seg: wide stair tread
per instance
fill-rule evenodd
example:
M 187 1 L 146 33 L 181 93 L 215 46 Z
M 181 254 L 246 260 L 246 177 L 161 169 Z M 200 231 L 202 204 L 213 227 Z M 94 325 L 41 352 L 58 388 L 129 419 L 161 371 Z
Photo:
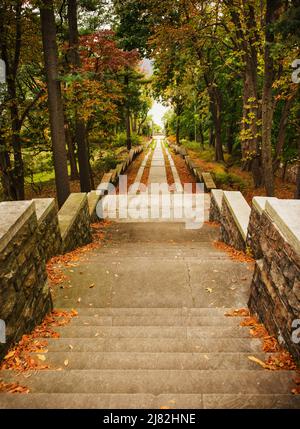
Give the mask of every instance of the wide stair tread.
M 135 409 L 139 408 L 146 409 L 198 409 L 205 408 L 209 409 L 216 408 L 244 408 L 253 409 L 257 408 L 262 409 L 278 408 L 285 409 L 300 409 L 300 396 L 293 396 L 289 394 L 276 394 L 272 395 L 264 394 L 161 394 L 156 396 L 151 394 L 120 394 L 60 393 L 51 394 L 47 393 L 33 393 L 28 395 L 23 395 L 1 394 L 0 408 L 9 408 L 58 409 L 62 408 L 71 409 L 85 408 L 90 409 Z
M 274 372 L 257 370 L 156 370 L 93 370 L 70 370 L 66 371 L 44 370 L 34 373 L 30 377 L 22 375 L 18 377 L 19 384 L 25 383 L 33 393 L 150 393 L 156 395 L 163 393 L 175 394 L 180 393 L 237 394 L 289 394 L 294 386 L 291 371 L 278 371 Z M 10 370 L 2 371 L 1 375 L 5 381 L 9 381 L 12 375 Z

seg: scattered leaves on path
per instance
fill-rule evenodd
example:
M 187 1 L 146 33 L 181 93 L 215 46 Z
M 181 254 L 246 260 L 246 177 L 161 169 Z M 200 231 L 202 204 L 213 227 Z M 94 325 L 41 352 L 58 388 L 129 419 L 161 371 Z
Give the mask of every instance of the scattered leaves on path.
M 44 354 L 48 352 L 47 347 L 48 344 L 45 338 L 59 338 L 59 333 L 55 332 L 53 328 L 67 325 L 73 317 L 78 316 L 77 310 L 65 311 L 54 310 L 53 312 L 46 316 L 42 323 L 35 328 L 30 334 L 23 335 L 21 339 L 6 355 L 0 365 L 0 370 L 12 370 L 20 372 L 24 372 L 30 370 L 39 370 L 48 369 L 49 365 L 40 363 L 46 361 L 46 358 Z M 36 352 L 36 359 L 32 356 Z
M 21 385 L 17 382 L 6 383 L 6 382 L 0 380 L 0 392 L 13 393 L 20 393 L 27 394 L 29 393 L 29 389 L 26 387 Z
M 208 226 L 216 228 L 220 227 L 220 223 L 213 221 L 205 221 L 204 224 Z
M 242 251 L 237 250 L 231 246 L 228 245 L 223 242 L 219 241 L 214 241 L 213 244 L 216 249 L 223 251 L 227 253 L 231 259 L 237 262 L 241 262 L 254 263 L 254 259 Z
M 239 309 L 232 310 L 230 311 L 225 313 L 225 316 L 228 317 L 246 317 L 250 315 L 249 309 L 243 308 Z
M 112 223 L 109 221 L 105 220 L 98 223 L 91 224 L 92 232 L 92 242 L 84 246 L 77 248 L 74 250 L 65 254 L 56 256 L 50 259 L 47 264 L 47 271 L 50 282 L 53 286 L 62 284 L 68 280 L 67 275 L 63 271 L 63 267 L 66 268 L 75 267 L 77 262 L 81 261 L 86 254 L 92 250 L 99 248 L 102 244 L 104 239 L 105 234 L 104 230 Z M 70 273 L 74 272 L 74 270 L 69 270 Z
M 245 318 L 240 322 L 240 326 L 249 327 L 251 336 L 262 339 L 262 350 L 266 353 L 271 353 L 264 361 L 254 356 L 248 356 L 248 359 L 256 363 L 265 369 L 274 371 L 279 370 L 288 370 L 292 371 L 297 370 L 297 366 L 291 354 L 287 351 L 281 348 L 277 340 L 274 336 L 270 335 L 264 325 L 258 321 L 256 317 L 250 315 L 249 309 L 244 308 L 236 309 L 226 313 L 225 316 L 230 317 L 241 316 Z M 292 389 L 292 393 L 297 394 L 300 393 L 300 387 Z M 298 383 L 300 384 L 300 373 Z M 295 382 L 297 385 L 297 378 Z M 299 392 L 297 393 L 297 388 Z

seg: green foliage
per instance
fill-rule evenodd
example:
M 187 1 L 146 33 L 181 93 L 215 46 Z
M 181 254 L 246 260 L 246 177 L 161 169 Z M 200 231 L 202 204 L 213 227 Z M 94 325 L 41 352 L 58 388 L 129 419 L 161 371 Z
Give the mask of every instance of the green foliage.
M 127 137 L 126 133 L 124 132 L 120 132 L 122 133 L 118 133 L 114 138 L 112 145 L 112 147 L 126 147 Z M 141 144 L 142 141 L 141 136 L 137 135 L 136 133 L 132 133 L 131 136 L 131 141 L 133 146 L 137 146 Z
M 241 177 L 235 174 L 226 172 L 227 171 L 213 171 L 213 175 L 217 186 L 222 188 L 224 186 L 229 187 L 235 190 L 243 191 L 245 190 L 247 185 L 246 184 Z

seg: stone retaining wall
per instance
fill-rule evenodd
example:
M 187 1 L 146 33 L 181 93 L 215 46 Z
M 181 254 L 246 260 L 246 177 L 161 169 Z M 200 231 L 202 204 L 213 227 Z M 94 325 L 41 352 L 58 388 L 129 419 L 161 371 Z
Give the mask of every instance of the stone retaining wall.
M 271 197 L 253 197 L 251 211 L 247 232 L 246 245 L 251 251 L 252 256 L 256 259 L 260 259 L 263 255 L 262 250 L 260 244 L 260 238 L 264 225 L 262 217 L 263 210 L 264 212 L 266 202 L 275 199 Z
M 1 221 L 0 230 L 0 318 L 6 323 L 6 344 L 0 344 L 0 358 L 4 356 L 9 347 L 16 341 L 18 341 L 25 332 L 30 332 L 44 317 L 52 308 L 52 302 L 50 292 L 47 283 L 47 278 L 44 255 L 40 253 L 40 248 L 38 244 L 39 236 L 38 223 L 35 211 L 35 207 L 33 201 L 0 202 L 0 217 Z
M 55 200 L 51 198 L 39 199 L 34 199 L 35 209 L 37 218 L 38 226 L 38 244 L 40 253 L 44 259 L 45 263 L 54 256 L 60 254 L 62 250 L 62 241 L 59 227 L 57 209 L 56 210 Z
M 90 218 L 87 194 L 83 193 L 72 193 L 68 198 L 58 213 L 58 217 L 62 240 L 63 243 L 62 248 L 63 252 L 71 251 L 78 247 L 85 245 L 91 242 L 92 240 L 90 225 Z
M 100 220 L 99 219 L 96 212 L 98 202 L 100 201 L 101 197 L 97 191 L 91 191 L 88 195 L 88 203 L 89 209 L 90 221 L 91 223 L 95 223 Z
M 236 191 L 224 191 L 223 195 L 221 217 L 220 240 L 224 241 L 227 244 L 239 250 L 246 251 L 246 241 L 247 229 L 250 213 L 250 208 L 246 201 L 240 192 Z
M 297 345 L 293 336 L 293 332 L 300 324 L 295 323 L 300 317 L 300 227 L 299 223 L 300 215 L 300 200 L 276 200 L 272 201 L 267 201 L 265 210 L 260 217 L 262 225 L 259 242 L 262 254 L 262 258 L 256 262 L 255 270 L 250 292 L 249 307 L 252 313 L 256 313 L 271 334 L 275 335 L 287 348 L 300 364 L 300 341 Z
M 221 223 L 222 202 L 223 198 L 223 191 L 218 189 L 214 189 L 211 191 L 210 208 L 209 217 L 209 221 L 213 222 L 217 222 Z
M 93 191 L 88 194 L 83 193 L 71 194 L 61 209 L 57 212 L 54 199 L 48 198 L 29 201 L 0 202 L 0 319 L 6 323 L 6 343 L 0 343 L 0 359 L 4 356 L 7 350 L 26 333 L 30 332 L 44 317 L 52 308 L 51 296 L 47 281 L 46 263 L 50 258 L 63 252 L 67 252 L 91 242 L 92 238 L 90 224 L 99 220 L 96 214 L 97 203 L 101 197 L 97 191 Z M 133 149 L 130 155 L 131 160 L 144 149 L 140 146 Z M 122 173 L 127 164 L 118 165 L 118 174 Z M 4 337 L 1 331 L 0 340 Z

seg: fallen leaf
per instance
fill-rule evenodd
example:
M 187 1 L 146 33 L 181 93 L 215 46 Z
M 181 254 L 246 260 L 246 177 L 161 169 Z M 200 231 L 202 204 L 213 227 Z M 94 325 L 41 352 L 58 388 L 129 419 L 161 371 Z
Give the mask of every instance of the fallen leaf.
M 70 344 L 69 347 L 72 351 L 74 347 L 73 346 L 73 345 Z
M 6 360 L 12 358 L 15 354 L 16 351 L 14 350 L 12 351 L 11 351 L 3 358 Z
M 80 303 L 81 302 L 81 298 L 78 298 L 77 302 Z
M 94 288 L 95 286 L 95 284 L 93 283 L 88 287 L 90 288 Z
M 69 362 L 67 358 L 65 361 L 64 359 L 64 366 L 68 366 L 69 364 Z
M 46 359 L 45 355 L 39 354 L 37 354 L 37 358 L 42 361 L 45 361 Z
M 249 360 L 254 362 L 258 364 L 264 368 L 265 369 L 271 369 L 269 365 L 266 364 L 266 363 L 259 359 L 253 356 L 248 356 L 248 358 Z
M 214 292 L 212 291 L 214 290 L 210 288 L 206 288 L 206 292 L 207 291 L 210 293 Z

